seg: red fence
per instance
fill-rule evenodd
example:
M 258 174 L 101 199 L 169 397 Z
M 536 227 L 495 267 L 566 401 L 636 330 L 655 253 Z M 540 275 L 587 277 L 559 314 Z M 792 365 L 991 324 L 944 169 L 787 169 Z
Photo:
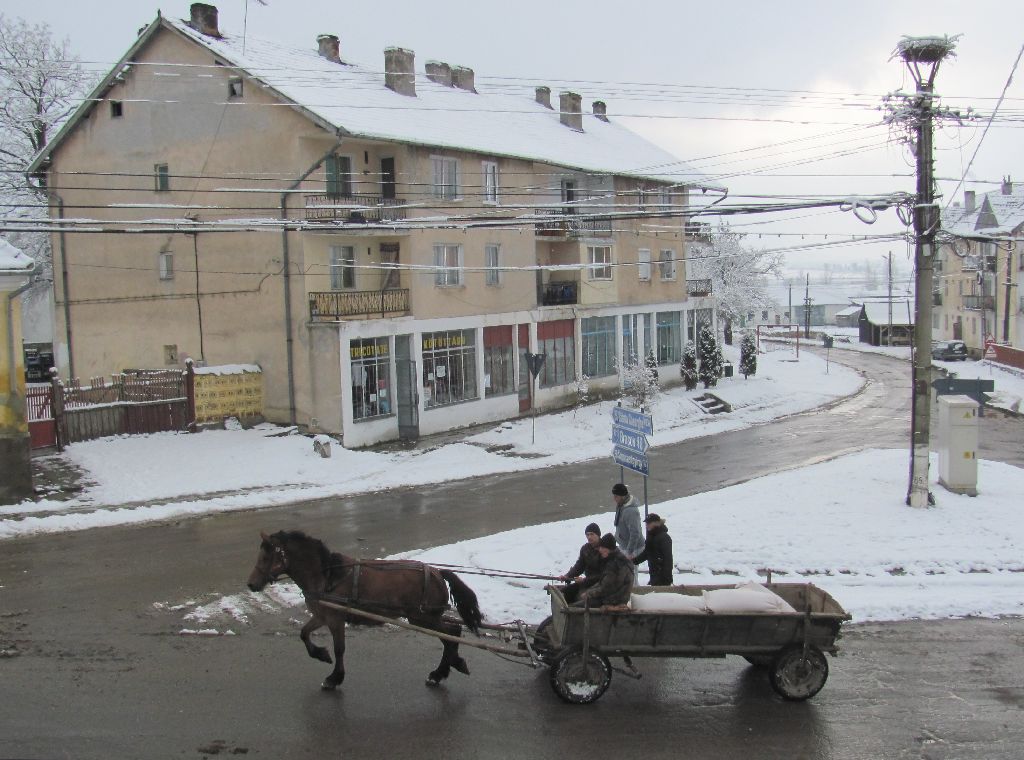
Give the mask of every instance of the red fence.
M 997 362 L 1020 369 L 1024 369 L 1024 350 L 998 344 L 993 344 Z
M 26 388 L 26 401 L 28 422 L 30 437 L 30 445 L 32 449 L 56 446 L 56 427 L 53 410 L 52 399 L 52 389 L 50 384 L 29 384 Z

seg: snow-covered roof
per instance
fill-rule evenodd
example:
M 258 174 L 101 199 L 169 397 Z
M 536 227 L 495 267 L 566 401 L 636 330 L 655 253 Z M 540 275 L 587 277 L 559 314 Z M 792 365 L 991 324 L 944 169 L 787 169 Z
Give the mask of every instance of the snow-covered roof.
M 35 263 L 33 259 L 11 244 L 6 240 L 0 237 L 0 275 L 13 274 L 23 275 L 29 273 L 33 270 Z
M 782 281 L 771 282 L 766 287 L 767 294 L 776 304 L 785 305 L 792 299 L 793 307 L 802 306 L 806 294 L 808 294 L 814 306 L 844 306 L 861 303 L 871 296 L 872 290 L 861 276 L 848 282 L 837 276 L 830 284 L 816 284 L 812 281 L 809 286 L 801 279 L 793 282 L 791 292 L 789 283 Z M 903 293 L 894 293 L 894 295 L 903 295 Z M 881 298 L 888 298 L 884 294 Z
M 914 324 L 914 304 L 908 300 L 892 300 L 892 324 L 898 326 L 910 326 Z M 889 323 L 889 301 L 870 301 L 863 304 L 869 322 L 878 325 Z
M 964 237 L 973 237 L 981 235 L 1010 235 L 1024 226 L 1024 185 L 1007 182 L 1000 189 L 978 196 L 973 211 L 967 211 L 967 206 L 955 203 L 942 212 L 942 228 L 952 234 Z
M 158 17 L 101 83 L 88 101 L 101 97 L 109 83 L 159 29 L 168 27 L 210 50 L 218 59 L 255 79 L 325 127 L 353 137 L 478 152 L 488 155 L 527 159 L 585 171 L 642 178 L 721 191 L 726 188 L 709 181 L 674 155 L 641 137 L 609 117 L 608 122 L 584 111 L 582 133 L 560 123 L 558 110 L 544 107 L 525 86 L 517 93 L 506 85 L 494 86 L 478 83 L 475 92 L 434 82 L 420 69 L 415 76 L 415 96 L 401 95 L 385 87 L 383 68 L 331 61 L 321 55 L 312 39 L 310 48 L 298 48 L 250 36 L 225 33 L 219 38 L 202 34 L 184 21 Z M 88 108 L 80 109 L 33 162 L 36 169 Z
M 852 316 L 859 313 L 861 309 L 861 305 L 856 304 L 843 309 L 836 313 L 836 317 L 843 316 Z

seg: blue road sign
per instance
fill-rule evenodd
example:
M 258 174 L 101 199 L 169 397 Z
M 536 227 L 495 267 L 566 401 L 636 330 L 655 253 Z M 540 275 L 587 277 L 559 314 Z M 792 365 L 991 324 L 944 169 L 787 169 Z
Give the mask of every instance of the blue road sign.
M 643 433 L 634 431 L 618 425 L 613 425 L 612 434 L 612 442 L 617 445 L 630 449 L 639 454 L 645 454 L 650 447 L 649 443 L 646 437 Z
M 623 446 L 616 445 L 613 449 L 612 454 L 612 458 L 617 464 L 642 474 L 645 476 L 649 475 L 649 463 L 647 457 Z
M 612 411 L 613 421 L 615 424 L 631 430 L 650 435 L 653 435 L 653 421 L 651 415 L 644 414 L 631 410 L 620 407 L 613 407 Z

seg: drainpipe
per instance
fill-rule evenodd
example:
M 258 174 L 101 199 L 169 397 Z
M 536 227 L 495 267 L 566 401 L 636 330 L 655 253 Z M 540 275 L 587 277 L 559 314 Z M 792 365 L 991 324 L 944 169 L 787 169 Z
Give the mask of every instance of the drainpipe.
M 286 348 L 289 416 L 290 424 L 296 425 L 296 407 L 295 394 L 291 298 L 291 283 L 290 254 L 287 225 L 282 225 L 282 242 L 284 285 L 284 303 L 286 334 Z M 287 203 L 289 192 L 295 189 L 323 164 L 323 162 L 342 144 L 342 138 L 338 137 L 334 145 L 315 162 L 295 181 L 281 194 L 280 203 L 280 217 L 283 222 L 287 222 Z
M 69 275 L 66 257 L 66 233 L 62 223 L 58 236 L 60 253 L 62 290 L 64 298 L 63 311 L 66 337 L 68 362 L 68 377 L 74 379 L 75 375 L 73 355 L 72 328 L 70 310 Z M 48 197 L 56 201 L 58 210 L 58 217 L 63 223 L 64 217 L 64 201 L 57 193 L 47 189 L 45 191 Z
M 32 285 L 31 279 L 38 270 L 38 263 L 27 274 L 29 281 L 21 287 L 8 293 L 6 301 L 7 333 L 7 349 L 10 360 L 9 385 L 9 392 L 12 396 L 16 394 L 18 387 L 18 374 L 15 369 L 17 365 L 15 347 L 15 339 L 13 321 L 13 306 L 15 299 L 28 290 Z

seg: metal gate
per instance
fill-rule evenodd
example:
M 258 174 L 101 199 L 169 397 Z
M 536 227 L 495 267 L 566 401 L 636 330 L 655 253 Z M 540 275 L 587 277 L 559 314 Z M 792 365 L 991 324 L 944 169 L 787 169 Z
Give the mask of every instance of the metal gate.
M 412 335 L 396 335 L 395 340 L 396 374 L 396 399 L 399 434 L 400 439 L 415 439 L 419 437 L 418 420 L 418 375 L 415 361 L 412 355 Z

